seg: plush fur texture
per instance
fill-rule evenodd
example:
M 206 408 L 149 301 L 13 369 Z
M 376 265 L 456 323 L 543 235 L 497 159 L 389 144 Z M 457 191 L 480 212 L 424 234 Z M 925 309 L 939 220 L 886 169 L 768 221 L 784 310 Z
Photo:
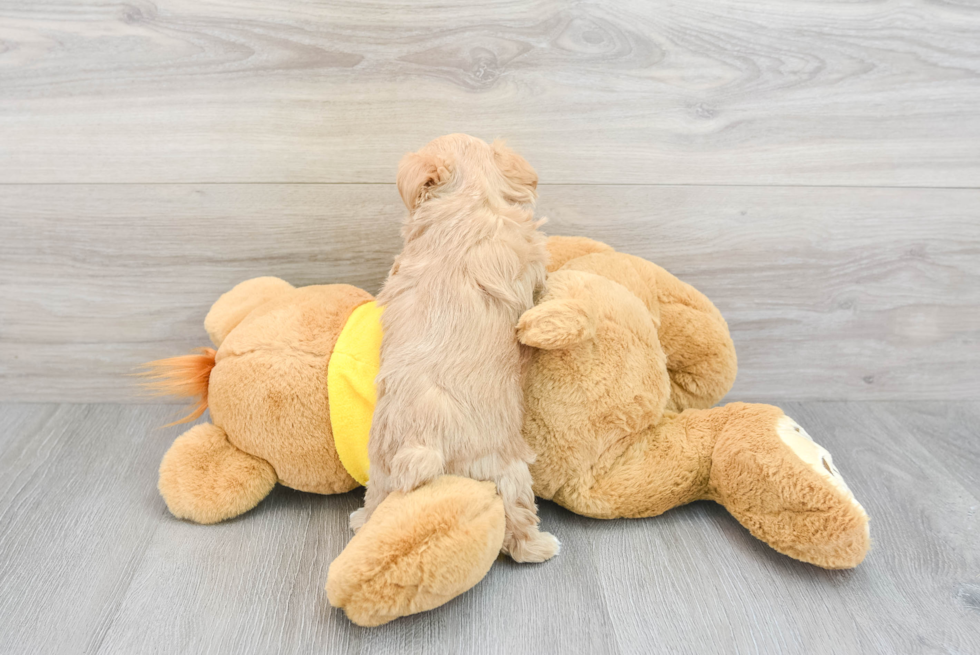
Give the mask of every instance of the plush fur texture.
M 237 328 L 230 333 L 219 348 L 211 378 L 209 402 L 212 422 L 227 431 L 230 442 L 243 450 L 267 461 L 273 466 L 281 483 L 297 490 L 328 494 L 346 492 L 358 486 L 342 466 L 337 455 L 329 419 L 327 388 L 327 366 L 336 338 L 353 309 L 373 298 L 367 293 L 349 285 L 326 285 L 296 289 L 276 297 L 252 310 Z
M 520 320 L 520 337 L 535 346 L 524 382 L 526 405 L 522 433 L 538 457 L 532 468 L 536 492 L 576 512 L 603 518 L 653 516 L 699 498 L 724 505 L 752 534 L 788 556 L 826 568 L 857 567 L 870 547 L 867 515 L 849 491 L 829 456 L 775 406 L 737 403 L 705 410 L 724 396 L 735 377 L 735 353 L 724 322 L 707 298 L 656 266 L 586 239 L 553 237 L 547 242 L 552 262 L 560 262 L 544 298 Z M 277 480 L 301 489 L 337 494 L 357 485 L 341 466 L 333 446 L 323 378 L 335 338 L 353 309 L 372 296 L 345 284 L 292 290 L 284 281 L 247 281 L 217 302 L 208 319 L 221 341 L 208 385 L 213 423 L 194 427 L 175 442 L 161 466 L 159 489 L 176 516 L 205 523 L 235 516 L 256 505 Z M 359 624 L 374 625 L 440 604 L 471 587 L 485 574 L 504 542 L 503 506 L 488 484 L 447 475 L 413 492 L 390 496 L 329 568 L 328 598 Z M 255 303 L 247 288 L 264 300 Z M 243 313 L 236 302 L 252 307 Z
M 568 262 L 588 254 L 614 252 L 613 248 L 603 243 L 584 237 L 549 236 L 547 245 L 549 253 L 549 260 L 546 272 L 551 273 L 561 268 Z
M 443 476 L 408 495 L 398 492 L 391 494 L 330 568 L 326 589 L 332 605 L 344 608 L 352 621 L 363 626 L 380 625 L 407 613 L 416 613 L 437 607 L 477 584 L 489 570 L 498 555 L 505 531 L 504 506 L 492 483 L 451 476 Z
M 231 444 L 223 430 L 212 424 L 202 424 L 194 427 L 176 440 L 161 462 L 158 485 L 170 511 L 176 516 L 205 524 L 215 523 L 241 514 L 253 508 L 272 490 L 277 480 L 276 473 L 268 462 L 243 452 Z
M 537 348 L 525 385 L 526 413 L 523 434 L 538 456 L 532 468 L 536 493 L 581 514 L 602 518 L 654 516 L 691 501 L 705 499 L 721 503 L 756 536 L 787 555 L 828 568 L 851 568 L 862 560 L 870 545 L 866 514 L 846 488 L 836 469 L 817 460 L 807 462 L 779 435 L 779 426 L 788 419 L 773 406 L 736 403 L 708 410 L 732 385 L 737 365 L 726 325 L 714 306 L 698 292 L 645 260 L 606 251 L 573 258 L 549 278 L 549 293 L 519 322 L 519 337 Z
M 598 275 L 621 285 L 641 300 L 658 326 L 658 340 L 665 356 L 671 387 L 666 409 L 678 411 L 685 408 L 707 408 L 719 401 L 733 385 L 737 370 L 737 360 L 726 322 L 720 313 L 706 297 L 691 286 L 679 280 L 660 267 L 638 257 L 610 251 L 600 253 L 591 253 L 571 260 L 561 268 L 567 271 L 582 271 Z
M 205 328 L 212 342 L 216 347 L 220 347 L 227 336 L 253 310 L 275 298 L 289 293 L 294 287 L 283 280 L 273 277 L 261 277 L 244 281 L 220 297 L 214 304 L 205 319 Z
M 404 246 L 378 298 L 383 329 L 380 370 L 376 379 L 378 398 L 368 444 L 370 468 L 364 507 L 351 517 L 351 526 L 357 530 L 391 492 L 407 492 L 446 473 L 494 482 L 503 500 L 506 518 L 504 550 L 517 561 L 544 561 L 558 552 L 556 538 L 539 530 L 528 464 L 534 456 L 521 437 L 523 406 L 521 383 L 522 353 L 514 328 L 520 315 L 533 306 L 536 291 L 544 286 L 547 249 L 531 209 L 538 177 L 528 163 L 506 147 L 459 134 L 439 138 L 402 160 L 397 185 L 410 212 L 403 228 Z
M 276 481 L 299 490 L 327 494 L 348 492 L 358 486 L 338 459 L 330 426 L 326 386 L 327 364 L 336 338 L 353 309 L 373 298 L 370 294 L 345 284 L 296 288 L 277 278 L 261 278 L 241 283 L 218 300 L 205 320 L 218 348 L 208 367 L 180 358 L 158 361 L 155 373 L 182 396 L 198 390 L 201 408 L 209 406 L 211 423 L 194 427 L 175 442 L 161 465 L 159 489 L 174 515 L 201 523 L 212 523 L 247 512 L 271 490 Z M 202 389 L 200 383 L 205 367 L 207 385 Z M 250 471 L 256 479 L 252 484 L 247 480 Z M 256 303 L 253 292 L 263 301 Z
M 548 293 L 519 320 L 519 337 L 536 348 L 525 381 L 526 409 L 523 434 L 538 456 L 532 467 L 536 493 L 578 513 L 599 518 L 655 516 L 696 499 L 720 502 L 753 534 L 784 554 L 826 568 L 852 568 L 862 561 L 870 546 L 867 516 L 826 458 L 807 456 L 779 431 L 792 422 L 777 407 L 736 403 L 712 409 L 698 409 L 716 403 L 733 384 L 737 362 L 724 320 L 706 297 L 648 262 L 612 252 L 606 245 L 553 237 L 548 243 L 553 260 L 566 262 L 549 279 Z M 377 557 L 368 539 L 347 546 L 369 557 L 357 563 L 381 576 L 404 576 L 400 561 Z M 330 578 L 338 586 L 351 576 L 346 552 L 331 565 Z M 389 617 L 398 615 L 391 594 L 380 593 L 374 598 Z M 355 617 L 373 604 L 362 595 Z

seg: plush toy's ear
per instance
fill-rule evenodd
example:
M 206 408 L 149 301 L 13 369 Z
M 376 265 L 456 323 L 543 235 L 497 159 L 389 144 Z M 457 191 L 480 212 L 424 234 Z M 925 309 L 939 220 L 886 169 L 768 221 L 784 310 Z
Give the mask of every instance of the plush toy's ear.
M 512 188 L 508 190 L 508 200 L 517 203 L 532 203 L 537 198 L 536 189 L 538 182 L 538 176 L 533 167 L 521 156 L 506 146 L 502 140 L 495 140 L 492 144 L 495 162 L 498 168 L 507 180 Z
M 449 175 L 449 171 L 444 160 L 433 155 L 410 152 L 405 155 L 400 162 L 396 181 L 399 192 L 405 204 L 411 212 L 425 199 L 426 192 L 431 188 L 445 182 Z
M 577 298 L 562 298 L 543 302 L 527 311 L 520 317 L 517 329 L 518 339 L 526 345 L 546 350 L 556 350 L 566 348 L 595 336 L 596 330 L 595 321 L 585 301 Z

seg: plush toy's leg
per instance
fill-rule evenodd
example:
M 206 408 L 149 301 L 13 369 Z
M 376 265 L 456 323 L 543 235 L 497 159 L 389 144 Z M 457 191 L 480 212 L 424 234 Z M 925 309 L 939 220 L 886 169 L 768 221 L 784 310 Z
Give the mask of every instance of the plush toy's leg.
M 213 304 L 205 319 L 205 328 L 215 347 L 219 347 L 226 336 L 255 308 L 284 293 L 294 289 L 288 282 L 274 277 L 261 277 L 247 280 L 240 283 L 224 294 Z
M 661 327 L 659 334 L 667 359 L 668 372 L 671 382 L 670 410 L 679 411 L 690 408 L 709 408 L 722 399 L 734 384 L 737 368 L 737 360 L 733 343 L 726 324 L 716 312 L 711 312 L 679 302 L 664 302 L 660 304 L 661 314 Z M 700 293 L 690 288 L 691 293 Z
M 407 494 L 398 492 L 387 496 L 330 567 L 326 587 L 331 605 L 344 609 L 350 620 L 361 626 L 377 626 L 397 618 L 435 608 L 475 586 L 488 572 L 503 546 L 505 522 L 503 504 L 492 483 L 451 476 L 444 476 Z
M 243 452 L 230 443 L 223 429 L 211 424 L 201 424 L 194 427 L 175 440 L 161 462 L 158 487 L 170 511 L 177 517 L 204 524 L 214 523 L 237 516 L 255 507 L 275 487 L 277 476 L 271 465 L 265 461 Z
M 695 288 L 681 281 L 662 268 L 640 258 L 611 251 L 583 252 L 564 264 L 561 270 L 593 273 L 626 287 L 646 306 L 658 327 L 658 336 L 667 359 L 672 391 L 667 408 L 676 412 L 691 408 L 708 408 L 718 402 L 730 389 L 735 379 L 737 367 L 734 345 L 730 337 L 728 327 L 721 314 L 707 298 Z M 554 246 L 561 255 L 567 250 L 561 241 Z M 554 250 L 549 238 L 549 251 Z
M 731 412 L 715 444 L 709 484 L 709 496 L 726 507 L 752 534 L 783 554 L 826 568 L 853 568 L 863 560 L 870 546 L 867 515 L 847 486 L 834 465 L 828 452 L 812 440 L 801 427 L 776 407 L 735 403 L 719 410 Z

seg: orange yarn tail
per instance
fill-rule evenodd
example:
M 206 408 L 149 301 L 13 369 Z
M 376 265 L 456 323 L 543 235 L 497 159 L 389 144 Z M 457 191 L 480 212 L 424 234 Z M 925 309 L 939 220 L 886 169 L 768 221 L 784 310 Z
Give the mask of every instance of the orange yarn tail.
M 164 427 L 185 423 L 196 419 L 202 415 L 208 406 L 208 390 L 210 374 L 215 364 L 215 350 L 211 348 L 199 348 L 192 354 L 153 361 L 142 365 L 145 370 L 137 374 L 148 380 L 140 385 L 151 396 L 173 396 L 187 398 L 198 398 L 198 402 L 187 416 Z

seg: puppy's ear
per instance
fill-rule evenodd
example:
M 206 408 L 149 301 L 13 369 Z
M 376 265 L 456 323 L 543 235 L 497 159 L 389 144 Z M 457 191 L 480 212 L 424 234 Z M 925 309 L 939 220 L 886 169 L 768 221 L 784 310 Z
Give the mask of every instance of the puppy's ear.
M 503 141 L 498 139 L 492 143 L 495 162 L 498 168 L 507 180 L 511 187 L 508 199 L 512 202 L 521 203 L 531 203 L 537 198 L 536 189 L 538 182 L 538 176 L 533 167 L 521 156 L 505 145 Z
M 444 160 L 433 155 L 410 152 L 405 155 L 400 162 L 396 181 L 399 192 L 406 206 L 411 212 L 424 200 L 428 190 L 446 181 L 449 176 L 449 171 Z

